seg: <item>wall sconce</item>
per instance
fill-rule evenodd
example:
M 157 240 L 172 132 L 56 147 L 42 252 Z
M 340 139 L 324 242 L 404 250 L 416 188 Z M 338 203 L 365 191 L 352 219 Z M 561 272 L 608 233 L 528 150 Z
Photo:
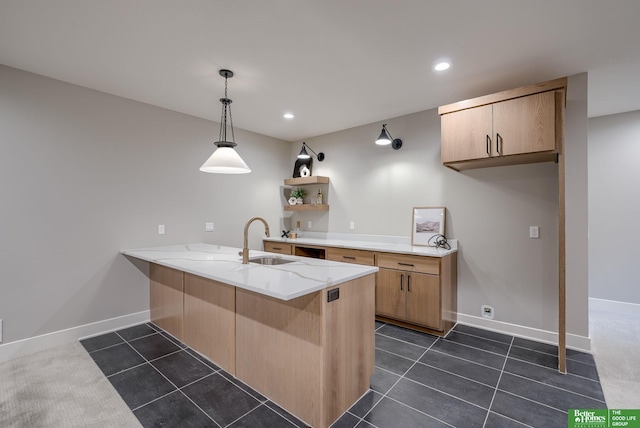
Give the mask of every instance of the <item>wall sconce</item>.
M 311 155 L 309 155 L 306 149 L 308 148 L 316 157 L 319 162 L 320 160 L 320 162 L 324 160 L 325 156 L 323 152 L 317 153 L 310 148 L 305 142 L 304 143 L 303 141 L 301 150 L 297 157 L 299 159 L 307 159 L 311 158 Z
M 393 139 L 387 129 L 387 124 L 383 124 L 383 127 L 379 137 L 376 139 L 375 143 L 378 145 L 387 145 L 391 144 L 391 147 L 396 150 L 400 149 L 403 143 L 401 139 Z

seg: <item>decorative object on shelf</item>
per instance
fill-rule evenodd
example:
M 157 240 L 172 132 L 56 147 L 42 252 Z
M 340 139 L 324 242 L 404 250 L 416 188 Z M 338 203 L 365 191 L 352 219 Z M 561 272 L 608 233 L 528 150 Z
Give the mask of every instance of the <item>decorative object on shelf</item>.
M 316 153 L 316 152 L 307 145 L 306 146 L 306 142 L 304 142 L 303 141 L 301 150 L 297 157 L 299 158 L 297 159 L 309 159 L 312 157 L 308 153 L 306 149 L 308 149 L 316 156 L 317 160 L 321 162 L 324 160 L 325 156 L 323 152 Z
M 316 204 L 317 204 L 321 205 L 323 202 L 323 195 L 321 189 L 318 189 L 318 191 L 316 199 Z
M 225 96 L 219 100 L 223 106 L 221 115 L 219 136 L 219 140 L 214 143 L 217 147 L 214 152 L 200 168 L 200 171 L 210 173 L 233 174 L 242 174 L 251 172 L 251 170 L 234 149 L 236 145 L 235 141 L 231 111 L 230 105 L 233 101 L 227 97 L 227 79 L 233 77 L 233 72 L 229 70 L 223 69 L 218 72 L 225 80 Z M 231 141 L 227 141 L 227 112 L 231 131 Z
M 311 158 L 307 159 L 297 159 L 294 165 L 293 175 L 292 176 L 293 178 L 297 178 L 301 177 L 301 170 L 304 166 L 305 167 L 309 169 L 309 176 L 313 175 L 312 174 L 312 159 Z
M 292 196 L 288 199 L 288 203 L 291 205 L 296 205 L 297 203 L 297 198 L 296 198 Z
M 300 167 L 300 176 L 303 177 L 309 177 L 310 175 L 310 169 L 305 165 L 304 165 Z
M 306 195 L 306 191 L 304 189 L 300 188 L 295 188 L 293 189 L 292 189 L 289 201 L 294 198 L 296 199 L 296 204 L 301 205 L 303 204 L 303 200 Z
M 413 207 L 412 230 L 412 245 L 421 246 L 430 246 L 430 239 L 437 235 L 444 235 L 445 229 L 445 207 Z
M 388 145 L 390 144 L 393 149 L 398 150 L 401 148 L 403 143 L 401 139 L 393 139 L 387 128 L 387 124 L 383 124 L 382 130 L 379 136 L 375 142 L 378 145 Z
M 281 238 L 289 238 L 290 231 L 284 230 L 282 230 Z

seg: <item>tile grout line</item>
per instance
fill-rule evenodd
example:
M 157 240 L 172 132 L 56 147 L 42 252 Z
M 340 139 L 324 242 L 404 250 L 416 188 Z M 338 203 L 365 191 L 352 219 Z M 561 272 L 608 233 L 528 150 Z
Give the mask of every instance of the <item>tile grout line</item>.
M 557 389 L 565 393 L 569 393 L 571 394 L 578 395 L 581 397 L 586 398 L 606 404 L 606 402 L 602 400 L 592 397 L 570 390 L 550 384 L 545 383 L 541 381 L 518 374 L 509 372 L 505 372 L 510 375 L 542 385 L 546 387 L 549 387 Z M 532 401 L 536 402 L 533 399 Z M 518 394 L 513 394 L 516 395 Z M 521 397 L 524 398 L 526 397 Z M 539 403 L 542 404 L 544 403 Z
M 272 409 L 270 407 L 266 406 L 266 402 L 259 402 L 258 406 L 257 406 L 231 422 L 223 427 L 225 428 L 229 427 L 251 413 L 255 411 L 261 407 L 265 407 L 270 410 L 272 411 L 281 418 L 290 424 L 295 427 L 296 425 L 276 412 Z
M 220 424 L 219 424 L 192 400 L 187 395 L 162 373 L 145 357 L 139 352 L 127 341 L 119 334 L 116 331 L 116 334 L 124 340 L 127 344 L 129 346 L 145 360 L 147 365 L 148 364 L 164 378 L 176 389 L 172 392 L 178 391 L 186 397 L 190 401 L 208 418 L 220 427 Z M 161 334 L 157 332 L 153 334 Z M 215 374 L 214 372 L 208 376 Z M 151 403 L 149 402 L 144 405 Z M 150 336 L 152 335 L 147 335 Z M 146 337 L 148 336 L 143 336 Z M 179 351 L 174 351 L 177 352 Z M 162 357 L 157 357 L 160 358 Z M 154 401 L 156 400 L 151 400 Z
M 506 365 L 509 353 L 511 349 L 511 347 L 515 338 L 513 337 L 512 337 L 506 356 L 505 354 L 505 359 L 503 365 L 498 381 L 494 390 L 494 392 L 486 414 L 485 419 L 482 426 L 485 428 L 496 396 L 504 370 L 504 369 Z
M 360 418 L 356 426 L 361 422 L 365 420 L 363 419 L 374 410 L 384 398 L 387 398 L 409 408 L 430 418 L 437 421 L 454 428 L 453 426 L 445 422 L 426 413 L 412 407 L 393 398 L 388 396 L 388 393 L 403 379 L 405 379 L 405 374 L 409 372 L 418 362 L 433 346 L 441 338 L 437 338 L 413 363 L 399 378 L 382 396 L 374 406 L 366 412 L 362 418 Z M 368 420 L 364 422 L 369 423 Z M 412 380 L 407 378 L 408 381 Z

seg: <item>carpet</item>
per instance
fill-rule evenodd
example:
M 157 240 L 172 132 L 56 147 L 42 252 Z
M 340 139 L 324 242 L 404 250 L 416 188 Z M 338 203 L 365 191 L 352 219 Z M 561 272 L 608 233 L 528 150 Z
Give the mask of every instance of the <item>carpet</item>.
M 109 427 L 120 428 L 141 426 L 134 415 L 84 349 L 80 343 L 71 343 L 5 362 L 0 364 L 0 426 L 13 428 L 60 427 Z

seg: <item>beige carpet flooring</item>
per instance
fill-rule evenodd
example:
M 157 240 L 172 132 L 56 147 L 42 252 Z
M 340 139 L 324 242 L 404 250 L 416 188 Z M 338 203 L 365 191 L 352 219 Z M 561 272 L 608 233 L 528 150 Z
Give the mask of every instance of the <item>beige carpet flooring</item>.
M 590 333 L 592 340 L 592 350 L 600 378 L 607 405 L 610 409 L 640 409 L 640 315 L 633 315 L 590 309 Z
M 131 411 L 80 344 L 72 343 L 5 362 L 0 364 L 0 428 L 33 428 L 102 427 L 124 428 L 141 426 Z

